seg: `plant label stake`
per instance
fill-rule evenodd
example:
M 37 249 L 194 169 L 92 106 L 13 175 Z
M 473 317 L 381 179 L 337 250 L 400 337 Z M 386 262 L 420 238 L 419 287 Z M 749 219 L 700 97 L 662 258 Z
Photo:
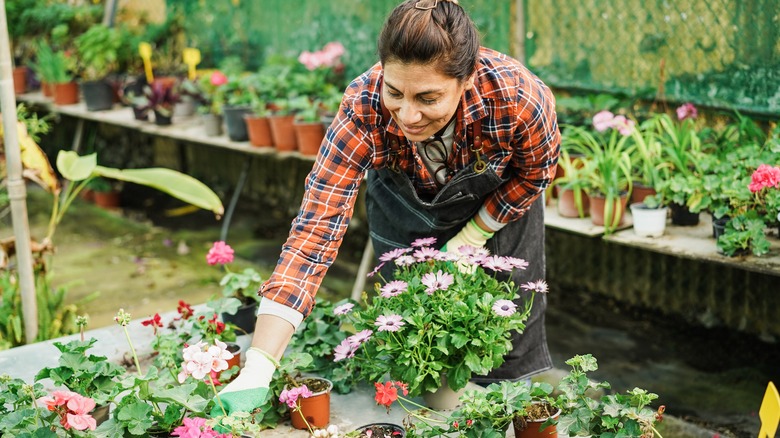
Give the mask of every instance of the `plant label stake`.
M 188 66 L 188 77 L 190 80 L 194 80 L 196 76 L 196 67 L 201 61 L 201 54 L 199 50 L 194 48 L 185 48 L 182 55 L 184 63 Z
M 152 69 L 151 59 L 152 53 L 152 49 L 150 44 L 146 42 L 141 42 L 138 47 L 140 55 L 144 63 L 144 67 L 147 83 L 152 84 L 154 79 Z

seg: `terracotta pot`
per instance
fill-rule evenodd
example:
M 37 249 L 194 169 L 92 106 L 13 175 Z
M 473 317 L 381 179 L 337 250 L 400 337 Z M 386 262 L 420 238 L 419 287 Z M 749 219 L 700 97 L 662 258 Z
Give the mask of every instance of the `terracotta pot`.
M 298 151 L 303 155 L 312 156 L 317 155 L 325 134 L 323 125 L 319 122 L 310 123 L 306 122 L 295 122 L 294 125 L 295 136 L 298 147 Z
M 605 226 L 605 209 L 606 199 L 602 196 L 590 196 L 590 213 L 592 223 L 597 226 Z M 627 194 L 622 194 L 619 199 L 614 201 L 611 214 L 610 223 L 612 228 L 618 227 L 622 225 L 624 220 L 624 214 L 628 198 Z
M 250 145 L 251 144 L 258 147 L 271 147 L 274 145 L 269 122 L 268 117 L 259 117 L 251 115 L 246 115 L 245 117 Z
M 41 91 L 44 97 L 53 97 L 54 93 L 54 88 L 53 84 L 49 84 L 48 82 L 42 81 L 41 84 Z
M 333 385 L 331 381 L 321 378 L 308 378 L 310 379 L 323 381 L 327 383 L 327 389 L 313 393 L 311 397 L 305 398 L 298 397 L 299 410 L 294 410 L 291 414 L 291 422 L 293 427 L 300 430 L 307 430 L 306 422 L 313 428 L 316 427 L 321 428 L 326 427 L 330 422 L 330 395 Z M 303 383 L 306 383 L 307 378 L 302 378 Z
M 54 84 L 54 93 L 53 97 L 55 105 L 71 105 L 79 102 L 79 87 L 76 82 L 70 81 L 72 82 Z
M 455 408 L 459 405 L 459 398 L 465 393 L 466 389 L 465 387 L 457 391 L 453 390 L 448 386 L 446 376 L 442 374 L 441 379 L 441 386 L 434 392 L 425 392 L 422 396 L 424 405 L 431 409 L 438 410 L 451 410 Z
M 294 126 L 294 116 L 291 115 L 287 116 L 273 116 L 269 117 L 269 123 L 274 146 L 279 151 L 295 151 L 297 148 Z
M 558 192 L 558 198 L 557 211 L 560 216 L 571 218 L 585 217 L 589 215 L 590 202 L 587 194 L 584 190 L 580 190 L 582 211 L 582 216 L 575 202 L 574 190 L 560 188 Z
M 548 426 L 540 431 L 542 424 L 550 418 L 557 419 L 562 412 L 558 408 L 552 416 L 535 420 L 524 420 L 520 418 L 514 418 L 513 423 L 514 433 L 516 438 L 554 438 L 558 436 L 557 427 L 555 424 Z
M 26 91 L 27 71 L 27 67 L 15 67 L 12 73 L 14 89 L 14 94 L 24 94 Z
M 95 191 L 89 188 L 85 188 L 79 193 L 79 197 L 83 200 L 87 202 L 93 203 L 95 198 Z
M 242 349 L 240 345 L 236 343 L 232 342 L 224 342 L 227 346 L 227 350 L 233 353 L 233 358 L 227 360 L 228 366 L 227 371 L 234 367 L 240 367 L 241 365 Z M 220 377 L 223 372 L 217 372 L 216 375 L 216 379 L 225 384 L 234 379 L 238 376 L 238 373 L 234 374 L 230 380 L 222 382 Z
M 120 207 L 120 191 L 99 192 L 95 191 L 94 194 L 94 203 L 98 206 L 107 209 L 115 209 Z
M 644 202 L 645 197 L 656 194 L 656 190 L 654 188 L 637 183 L 634 183 L 629 204 L 640 203 Z

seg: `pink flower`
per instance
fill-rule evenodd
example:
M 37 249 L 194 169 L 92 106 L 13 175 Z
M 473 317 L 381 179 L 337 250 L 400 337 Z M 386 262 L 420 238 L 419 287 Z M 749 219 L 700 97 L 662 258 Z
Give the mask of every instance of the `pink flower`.
M 776 187 L 780 186 L 780 167 L 771 166 L 766 164 L 761 164 L 753 173 L 751 176 L 751 182 L 749 185 L 749 189 L 753 194 L 765 188 Z
M 529 265 L 529 263 L 523 259 L 508 256 L 505 258 L 509 261 L 508 262 L 512 264 L 514 268 L 519 269 L 526 269 Z
M 386 331 L 395 332 L 399 330 L 399 329 L 406 324 L 402 320 L 402 315 L 391 315 L 387 316 L 383 315 L 379 315 L 374 325 L 378 326 L 378 331 Z
M 96 429 L 96 421 L 91 415 L 87 414 L 78 414 L 66 413 L 66 420 L 65 428 L 67 429 L 71 428 L 78 430 L 83 430 L 87 429 L 94 430 Z
M 50 411 L 54 411 L 56 407 L 64 405 L 72 398 L 79 395 L 79 394 L 69 391 L 52 391 L 51 396 L 42 397 L 39 401 L 47 406 Z
M 634 121 L 625 117 L 626 116 L 619 115 L 614 118 L 612 122 L 612 128 L 619 130 L 620 134 L 626 136 L 631 135 L 634 129 L 635 123 Z
M 417 239 L 412 242 L 412 247 L 422 247 L 431 246 L 435 244 L 436 242 L 436 238 L 434 237 L 428 237 L 426 238 L 421 238 Z
M 231 438 L 232 434 L 219 434 L 210 427 L 206 425 L 206 418 L 194 417 L 196 418 L 184 418 L 181 425 L 174 429 L 170 436 L 176 436 L 184 438 Z
M 677 116 L 680 121 L 690 118 L 693 119 L 697 118 L 698 114 L 697 108 L 691 103 L 685 103 L 676 109 Z
M 224 264 L 231 263 L 234 259 L 234 250 L 228 245 L 223 241 L 216 241 L 208 252 L 206 258 L 209 265 Z
M 454 278 L 452 274 L 446 273 L 439 269 L 436 273 L 426 273 L 420 280 L 423 285 L 427 286 L 426 291 L 430 296 L 433 293 L 438 290 L 446 291 L 448 287 L 454 283 Z
M 307 398 L 312 396 L 313 394 L 305 384 L 300 387 L 296 387 L 288 389 L 283 390 L 279 397 L 279 401 L 288 405 L 291 409 L 295 409 L 297 406 L 297 401 L 299 397 L 303 398 Z
M 353 344 L 349 338 L 342 341 L 339 345 L 334 348 L 334 362 L 337 362 L 347 358 L 353 358 L 358 347 L 358 346 Z
M 508 271 L 512 271 L 513 267 L 512 263 L 505 257 L 499 256 L 487 256 L 482 262 L 482 266 L 487 269 L 497 272 Z
M 409 266 L 415 263 L 417 261 L 416 260 L 413 256 L 409 255 L 403 255 L 395 259 L 395 264 L 398 266 Z
M 402 293 L 407 290 L 408 286 L 406 282 L 399 280 L 394 280 L 384 285 L 380 290 L 380 296 L 386 298 L 394 297 Z
M 352 303 L 346 303 L 344 304 L 336 307 L 333 311 L 334 315 L 342 315 L 350 313 L 354 306 L 354 304 Z
M 216 71 L 211 74 L 210 79 L 211 84 L 215 86 L 220 86 L 228 82 L 228 78 L 223 73 L 219 71 Z
M 363 345 L 362 344 L 370 339 L 373 334 L 373 331 L 369 329 L 366 329 L 351 336 L 346 339 L 354 345 L 357 346 Z
M 428 260 L 435 260 L 440 252 L 439 250 L 429 247 L 423 247 L 413 252 L 413 256 L 416 260 L 420 262 L 424 262 Z
M 74 394 L 67 402 L 67 408 L 75 414 L 80 415 L 88 414 L 90 412 L 95 408 L 96 404 L 94 400 L 90 398 L 79 395 L 74 393 Z
M 527 291 L 534 291 L 540 293 L 548 293 L 548 287 L 547 283 L 543 280 L 539 280 L 535 282 L 530 282 L 520 285 L 521 288 Z
M 594 128 L 599 132 L 603 132 L 612 127 L 613 120 L 615 117 L 613 113 L 607 110 L 603 110 L 593 116 L 592 121 Z
M 383 255 L 379 257 L 379 260 L 385 262 L 393 260 L 411 251 L 411 248 L 397 248 L 383 254 Z
M 327 53 L 334 61 L 336 60 L 345 53 L 345 49 L 343 45 L 339 42 L 328 42 L 323 48 L 323 52 Z
M 497 315 L 504 317 L 510 316 L 516 312 L 516 304 L 509 300 L 503 299 L 498 300 L 493 304 L 492 309 Z

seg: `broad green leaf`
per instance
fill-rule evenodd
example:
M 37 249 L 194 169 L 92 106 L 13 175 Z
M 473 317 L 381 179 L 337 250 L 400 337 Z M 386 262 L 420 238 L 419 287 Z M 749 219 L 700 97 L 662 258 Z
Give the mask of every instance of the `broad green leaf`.
M 224 208 L 220 199 L 210 188 L 198 180 L 188 175 L 171 169 L 163 168 L 131 169 L 115 169 L 96 165 L 94 171 L 97 175 L 152 187 L 190 204 L 213 212 L 220 217 L 224 212 Z
M 56 162 L 58 171 L 67 179 L 73 181 L 81 181 L 91 177 L 97 165 L 97 157 L 95 153 L 83 156 L 79 156 L 76 152 L 61 150 L 57 156 Z

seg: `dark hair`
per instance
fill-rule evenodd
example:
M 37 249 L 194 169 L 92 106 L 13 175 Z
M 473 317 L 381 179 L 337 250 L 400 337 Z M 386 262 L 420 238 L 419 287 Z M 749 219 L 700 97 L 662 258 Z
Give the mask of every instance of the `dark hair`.
M 399 61 L 406 64 L 415 63 L 427 64 L 436 63 L 441 72 L 462 81 L 466 79 L 475 71 L 480 44 L 477 29 L 462 7 L 454 2 L 446 0 L 438 0 L 435 7 L 431 9 L 419 9 L 415 5 L 428 6 L 432 5 L 434 1 L 407 0 L 395 8 L 388 17 L 378 39 L 378 54 L 382 65 L 389 61 Z

